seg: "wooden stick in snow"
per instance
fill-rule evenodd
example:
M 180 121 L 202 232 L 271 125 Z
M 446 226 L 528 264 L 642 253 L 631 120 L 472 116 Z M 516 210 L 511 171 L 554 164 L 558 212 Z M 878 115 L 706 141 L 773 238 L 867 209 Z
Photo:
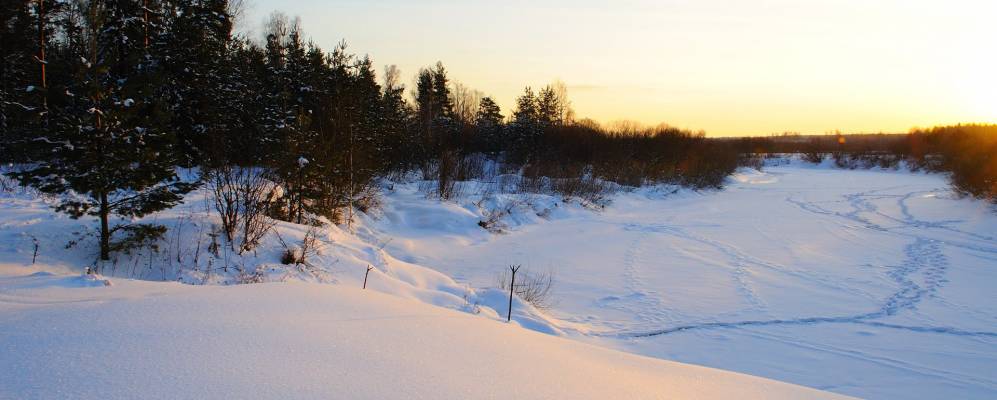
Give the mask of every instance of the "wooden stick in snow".
M 370 271 L 374 269 L 372 266 L 368 265 L 367 268 L 363 284 L 363 289 L 365 289 L 366 288 L 367 280 Z
M 515 279 L 516 274 L 521 267 L 521 265 L 514 266 L 509 266 L 512 273 L 509 287 L 510 289 L 508 311 L 507 318 L 507 322 L 511 322 L 511 316 L 513 296 L 514 293 Z

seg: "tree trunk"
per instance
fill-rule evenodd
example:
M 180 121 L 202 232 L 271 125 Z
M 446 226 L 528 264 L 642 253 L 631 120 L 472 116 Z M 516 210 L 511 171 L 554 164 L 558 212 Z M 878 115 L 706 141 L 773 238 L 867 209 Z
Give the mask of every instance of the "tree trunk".
M 148 0 L 143 0 L 143 10 L 144 32 L 144 49 L 148 50 L 149 42 L 149 17 Z
M 348 229 L 352 230 L 353 212 L 354 180 L 353 157 L 353 126 L 350 122 L 349 129 L 349 187 L 348 222 Z
M 40 67 L 41 86 L 43 90 L 47 89 L 46 69 L 45 38 L 45 17 L 44 0 L 38 0 L 38 19 L 39 49 L 38 60 Z M 47 110 L 47 93 L 43 93 L 43 108 Z
M 109 206 L 107 194 L 102 192 L 99 195 L 100 204 L 99 215 L 101 225 L 100 240 L 100 259 L 105 261 L 110 260 L 109 254 L 110 250 L 110 233 L 108 217 L 109 217 Z
M 303 216 L 303 195 L 304 197 L 303 189 L 303 185 L 304 181 L 303 176 L 303 166 L 299 167 L 298 182 L 298 186 L 297 209 L 297 224 L 302 224 Z

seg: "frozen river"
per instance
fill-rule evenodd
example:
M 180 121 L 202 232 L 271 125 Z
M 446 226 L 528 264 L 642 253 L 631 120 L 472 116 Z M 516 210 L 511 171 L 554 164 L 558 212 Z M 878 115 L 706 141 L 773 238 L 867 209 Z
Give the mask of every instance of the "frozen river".
M 722 192 L 668 194 L 647 189 L 616 196 L 604 211 L 564 211 L 541 223 L 523 225 L 484 239 L 442 226 L 412 226 L 386 221 L 381 227 L 395 239 L 386 248 L 391 254 L 441 271 L 475 287 L 494 285 L 496 272 L 512 263 L 556 273 L 556 304 L 550 312 L 561 321 L 567 336 L 640 354 L 737 371 L 865 398 L 997 398 L 997 215 L 991 205 L 953 196 L 943 176 L 893 171 L 847 171 L 792 165 L 766 168 L 764 172 L 743 169 Z M 388 196 L 387 215 L 412 214 L 405 193 Z

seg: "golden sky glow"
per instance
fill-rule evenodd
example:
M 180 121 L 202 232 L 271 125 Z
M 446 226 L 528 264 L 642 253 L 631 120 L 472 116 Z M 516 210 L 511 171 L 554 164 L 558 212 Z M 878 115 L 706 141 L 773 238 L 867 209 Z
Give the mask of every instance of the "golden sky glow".
M 506 114 L 525 85 L 538 87 L 558 78 L 566 83 L 578 115 L 602 122 L 628 119 L 651 125 L 663 122 L 680 127 L 706 131 L 711 135 L 760 135 L 788 131 L 820 133 L 836 130 L 851 132 L 906 132 L 910 127 L 961 122 L 997 122 L 997 0 L 624 0 L 614 1 L 566 0 L 500 1 L 255 0 L 245 18 L 249 29 L 275 8 L 302 17 L 305 33 L 326 49 L 345 38 L 354 52 L 369 53 L 377 65 L 398 64 L 409 83 L 417 68 L 443 60 L 453 78 L 496 98 Z

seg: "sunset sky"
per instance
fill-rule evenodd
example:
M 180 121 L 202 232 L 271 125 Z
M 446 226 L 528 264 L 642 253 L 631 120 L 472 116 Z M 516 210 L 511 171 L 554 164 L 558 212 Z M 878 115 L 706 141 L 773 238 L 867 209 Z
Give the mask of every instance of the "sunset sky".
M 778 132 L 822 133 L 837 130 L 848 132 L 906 132 L 910 127 L 961 122 L 997 122 L 997 0 L 629 0 L 607 1 L 576 0 L 490 1 L 464 0 L 294 0 L 251 0 L 242 27 L 258 37 L 260 21 L 275 8 L 301 17 L 306 34 L 325 49 L 345 38 L 354 52 L 370 54 L 377 65 L 398 64 L 408 87 L 417 69 L 443 60 L 453 78 L 498 99 L 505 115 L 525 86 L 540 87 L 558 78 L 567 84 L 577 113 L 604 123 L 626 119 L 651 125 L 664 122 L 678 127 L 707 131 L 711 135 L 765 135 Z

